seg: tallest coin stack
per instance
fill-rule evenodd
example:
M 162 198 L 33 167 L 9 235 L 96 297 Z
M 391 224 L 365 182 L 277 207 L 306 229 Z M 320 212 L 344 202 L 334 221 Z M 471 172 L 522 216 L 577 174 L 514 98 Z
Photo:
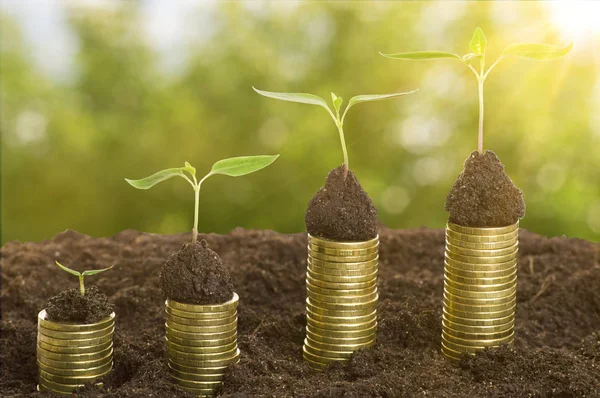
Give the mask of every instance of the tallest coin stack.
M 348 360 L 354 351 L 374 345 L 376 340 L 378 289 L 377 289 L 378 255 L 379 237 L 367 241 L 357 242 L 337 242 L 308 235 L 307 293 L 307 325 L 303 353 L 304 358 L 313 369 L 321 370 L 331 362 Z
M 497 228 L 485 228 L 465 227 L 449 222 L 446 229 L 446 245 L 444 275 L 443 315 L 442 326 L 442 353 L 451 360 L 459 360 L 462 354 L 472 354 L 486 347 L 493 347 L 502 344 L 511 344 L 514 340 L 514 329 L 516 302 L 518 240 L 519 228 L 518 222 L 510 226 Z

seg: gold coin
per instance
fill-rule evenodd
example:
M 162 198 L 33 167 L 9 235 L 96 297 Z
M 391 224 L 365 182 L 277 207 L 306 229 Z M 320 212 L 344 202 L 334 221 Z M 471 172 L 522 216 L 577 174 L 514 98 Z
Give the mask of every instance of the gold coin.
M 38 331 L 37 340 L 51 345 L 65 347 L 87 347 L 96 345 L 100 345 L 107 342 L 112 342 L 113 335 L 112 331 L 108 334 L 102 337 L 93 338 L 89 339 L 59 339 L 46 336 Z
M 111 313 L 108 317 L 96 323 L 88 324 L 82 324 L 70 322 L 56 322 L 48 320 L 48 316 L 46 310 L 41 310 L 38 315 L 38 325 L 48 330 L 52 330 L 62 332 L 85 332 L 101 330 L 105 329 L 110 326 L 114 325 L 115 313 Z
M 459 337 L 463 337 L 450 331 L 453 330 L 460 333 L 479 334 L 494 334 L 503 332 L 514 329 L 514 320 L 507 322 L 506 324 L 494 326 L 471 326 L 460 324 L 453 322 L 449 321 L 443 316 L 442 325 L 449 333 Z
M 230 333 L 230 336 L 216 339 L 212 338 L 193 340 L 187 338 L 183 338 L 175 336 L 167 332 L 165 338 L 174 343 L 184 346 L 192 348 L 197 347 L 214 347 L 226 345 L 237 341 L 237 333 Z
M 311 274 L 307 272 L 307 283 L 311 284 L 311 285 L 327 289 L 341 289 L 345 290 L 360 289 L 368 288 L 374 286 L 377 282 L 377 278 L 372 279 L 368 281 L 362 282 L 353 283 L 331 282 L 322 281 L 311 276 Z
M 309 266 L 307 269 L 307 275 L 314 279 L 325 282 L 332 283 L 359 283 L 375 281 L 377 280 L 377 270 L 365 275 L 353 276 L 348 276 L 332 275 L 322 274 L 315 271 Z
M 170 368 L 181 372 L 196 374 L 202 374 L 211 375 L 221 373 L 225 373 L 229 366 L 239 363 L 240 360 L 239 355 L 229 363 L 223 366 L 214 367 L 210 367 L 186 366 L 178 364 L 169 360 L 168 365 Z
M 372 305 L 364 308 L 352 310 L 344 310 L 328 309 L 320 307 L 316 305 L 307 297 L 306 304 L 307 302 L 306 309 L 312 313 L 322 316 L 333 317 L 362 317 L 367 316 L 373 313 L 376 310 L 377 302 Z
M 319 294 L 313 291 L 313 289 L 307 286 L 307 296 L 316 302 L 319 302 L 319 304 L 324 303 L 322 306 L 326 308 L 335 308 L 330 306 L 330 304 L 343 304 L 343 305 L 368 303 L 372 302 L 372 300 L 378 297 L 377 289 L 371 293 L 360 296 L 331 296 Z
M 360 330 L 349 331 L 341 330 L 336 330 L 326 329 L 315 327 L 311 325 L 307 325 L 307 330 L 310 330 L 312 334 L 320 335 L 321 336 L 340 339 L 343 338 L 357 338 L 369 336 L 375 334 L 377 325 L 376 322 L 374 326 Z M 320 342 L 321 340 L 316 339 Z
M 518 254 L 518 250 L 510 254 L 499 256 L 479 257 L 471 256 L 467 256 L 452 252 L 446 248 L 445 255 L 446 258 L 449 259 L 468 264 L 479 265 L 496 265 L 499 263 L 504 263 L 508 262 L 517 258 Z
M 493 333 L 484 332 L 478 333 L 470 333 L 455 329 L 447 327 L 447 325 L 443 325 L 443 331 L 450 341 L 453 338 L 471 341 L 488 340 L 492 340 L 504 338 L 514 333 L 514 327 L 510 327 L 505 330 Z
M 511 285 L 507 288 L 502 290 L 498 290 L 490 292 L 482 292 L 468 291 L 454 288 L 445 283 L 444 286 L 444 291 L 450 294 L 460 302 L 466 303 L 468 304 L 467 300 L 463 299 L 477 300 L 472 302 L 476 304 L 481 300 L 492 300 L 496 299 L 498 302 L 502 302 L 502 299 L 515 295 L 516 291 L 516 283 Z
M 502 285 L 511 282 L 516 279 L 517 275 L 517 271 L 515 267 L 515 269 L 510 275 L 499 277 L 491 277 L 467 278 L 462 276 L 454 275 L 453 273 L 446 269 L 445 275 L 445 279 L 450 281 L 464 285 L 490 286 L 497 285 Z
M 198 354 L 206 354 L 226 352 L 236 348 L 237 346 L 237 339 L 227 344 L 215 346 L 199 347 L 192 347 L 175 343 L 171 341 L 165 337 L 166 345 L 168 349 L 176 350 L 182 352 L 186 352 Z
M 65 376 L 53 374 L 46 371 L 42 369 L 39 369 L 39 374 L 40 378 L 55 383 L 70 385 L 86 384 L 93 381 L 99 379 L 109 373 L 113 369 L 112 368 L 103 373 L 98 375 L 90 376 Z
M 514 316 L 516 307 L 516 301 L 512 307 L 505 310 L 497 311 L 466 311 L 457 309 L 447 305 L 448 304 L 444 303 L 444 311 L 452 315 L 467 319 L 478 320 L 494 320 L 505 317 L 510 316 Z
M 479 235 L 465 234 L 446 228 L 446 237 L 463 242 L 478 243 L 493 243 L 509 241 L 516 238 L 518 239 L 519 234 L 519 230 L 517 229 L 511 232 L 505 234 L 491 235 L 481 236 Z
M 193 332 L 186 332 L 174 329 L 169 326 L 167 323 L 165 333 L 168 338 L 171 339 L 171 337 L 177 337 L 182 339 L 195 340 L 219 340 L 228 338 L 237 335 L 237 329 L 238 328 L 234 327 L 222 332 L 207 333 Z M 189 345 L 186 343 L 182 345 Z
M 366 261 L 354 262 L 334 262 L 321 260 L 309 255 L 308 259 L 310 263 L 316 266 L 324 268 L 343 270 L 358 271 L 372 268 L 378 265 L 378 257 L 371 260 Z
M 357 345 L 369 343 L 375 340 L 376 336 L 376 331 L 374 330 L 372 334 L 361 337 L 327 337 L 313 332 L 308 326 L 306 332 L 306 337 L 311 339 L 313 341 L 317 341 L 323 344 L 340 345 Z
M 197 381 L 222 381 L 225 375 L 225 368 L 223 372 L 214 374 L 192 373 L 182 372 L 171 367 L 169 363 L 169 369 L 172 374 L 177 377 L 184 380 Z
M 184 311 L 165 306 L 165 313 L 169 315 L 169 316 L 187 319 L 196 321 L 218 319 L 226 318 L 237 314 L 237 309 L 235 308 L 227 311 L 217 312 L 196 313 L 192 312 Z
M 240 353 L 238 348 L 229 358 L 225 358 L 212 360 L 208 359 L 188 359 L 177 357 L 169 356 L 169 359 L 172 364 L 182 365 L 188 367 L 205 367 L 209 368 L 226 366 L 236 361 Z
M 501 344 L 508 344 L 514 340 L 514 330 L 509 335 L 501 338 L 495 339 L 485 339 L 471 340 L 458 338 L 445 333 L 442 334 L 442 338 L 447 344 L 447 346 L 461 352 L 468 352 L 466 351 L 460 351 L 470 348 L 474 348 L 495 347 Z
M 518 251 L 518 242 L 509 247 L 498 249 L 475 249 L 465 248 L 458 246 L 454 245 L 448 241 L 446 243 L 446 250 L 452 253 L 458 254 L 466 256 L 479 257 L 499 257 L 508 255 L 512 255 Z
M 37 362 L 39 369 L 51 374 L 55 375 L 59 375 L 63 377 L 92 377 L 100 375 L 112 369 L 112 360 L 100 366 L 83 369 L 63 369 L 50 366 L 42 362 L 38 358 Z M 54 380 L 52 381 L 61 382 L 58 380 Z M 63 383 L 66 384 L 71 384 L 69 383 Z
M 510 247 L 516 246 L 518 243 L 518 238 L 516 237 L 512 239 L 504 241 L 496 242 L 473 242 L 465 241 L 447 236 L 446 239 L 447 244 L 465 249 L 478 250 L 491 250 L 506 249 Z
M 214 389 L 219 386 L 223 382 L 219 380 L 213 381 L 206 381 L 188 380 L 180 378 L 173 374 L 171 374 L 170 378 L 174 383 L 185 387 L 197 389 Z
M 504 301 L 489 301 L 473 299 L 466 299 L 462 301 L 457 300 L 455 296 L 450 297 L 448 293 L 444 291 L 443 302 L 450 308 L 455 308 L 464 311 L 473 312 L 471 311 L 480 312 L 493 312 L 502 311 L 512 307 L 516 301 L 516 295 L 509 297 Z
M 442 344 L 442 353 L 446 356 L 453 360 L 460 361 L 461 357 L 464 355 L 470 355 L 469 353 L 461 352 L 451 349 L 446 346 L 445 342 L 442 341 L 441 346 Z
M 453 275 L 460 276 L 460 277 L 477 279 L 480 278 L 496 278 L 509 276 L 517 271 L 517 262 L 514 260 L 511 262 L 500 265 L 492 266 L 483 266 L 487 269 L 474 269 L 469 269 L 474 267 L 452 261 L 446 257 L 444 264 L 445 271 Z
M 73 332 L 63 332 L 45 328 L 38 324 L 38 332 L 48 337 L 59 339 L 69 339 L 67 340 L 75 339 L 79 340 L 84 339 L 90 339 L 102 337 L 110 335 L 114 332 L 114 322 L 113 325 L 109 326 L 104 329 L 99 330 L 95 331 Z
M 182 303 L 172 300 L 167 299 L 165 305 L 178 310 L 197 313 L 201 313 L 224 312 L 229 311 L 237 308 L 239 300 L 239 296 L 234 291 L 232 299 L 224 303 L 220 304 L 208 305 L 192 304 Z
M 519 226 L 518 222 L 514 224 L 508 226 L 502 227 L 489 227 L 485 228 L 479 227 L 466 227 L 449 222 L 447 224 L 447 228 L 453 231 L 465 234 L 481 236 L 489 236 L 505 234 L 518 230 Z
M 50 359 L 67 362 L 77 362 L 95 360 L 100 359 L 111 353 L 113 348 L 112 343 L 106 348 L 95 352 L 85 353 L 63 353 L 52 351 L 47 350 L 40 346 L 39 342 L 36 349 L 38 354 Z
M 91 360 L 75 361 L 71 361 L 59 360 L 50 358 L 43 355 L 43 351 L 38 350 L 36 356 L 38 361 L 52 367 L 59 369 L 69 369 L 80 370 L 99 367 L 105 365 L 109 362 L 112 362 L 113 350 L 109 351 L 105 356 L 100 358 Z
M 320 349 L 327 351 L 356 351 L 362 349 L 369 348 L 375 345 L 376 341 L 375 336 L 369 341 L 365 343 L 355 344 L 332 344 L 324 343 L 314 340 L 307 335 L 305 342 L 306 345 L 308 341 L 309 345 L 315 348 Z
M 443 310 L 443 319 L 446 319 L 451 322 L 456 323 L 467 326 L 484 327 L 503 325 L 509 322 L 514 322 L 515 318 L 515 314 L 513 313 L 504 317 L 499 318 L 487 319 L 481 319 L 465 318 L 454 315 L 446 311 L 446 307 Z
M 307 324 L 312 327 L 330 330 L 349 331 L 358 331 L 366 329 L 375 326 L 377 322 L 376 318 L 370 321 L 362 323 L 331 323 L 321 322 L 313 319 L 307 314 Z
M 517 278 L 516 274 L 509 280 L 503 283 L 491 284 L 477 283 L 476 279 L 474 283 L 461 283 L 452 279 L 452 277 L 445 273 L 444 278 L 445 286 L 447 286 L 460 291 L 467 291 L 483 293 L 484 292 L 492 292 L 505 290 L 517 285 Z
M 202 361 L 212 361 L 217 360 L 230 359 L 236 355 L 238 349 L 236 344 L 233 348 L 228 351 L 219 352 L 211 353 L 196 353 L 179 351 L 171 348 L 167 347 L 167 353 L 170 359 L 177 362 L 181 359 L 187 360 Z
M 378 270 L 378 266 L 376 265 L 372 267 L 354 270 L 343 269 L 329 268 L 321 267 L 313 264 L 311 259 L 309 258 L 307 262 L 308 263 L 307 268 L 310 271 L 319 274 L 335 276 L 352 277 L 363 277 L 367 275 L 371 275 Z
M 370 309 L 372 311 L 376 308 L 378 301 L 378 294 L 373 299 L 369 301 L 360 303 L 340 303 L 324 302 L 316 300 L 311 297 L 308 297 L 309 303 L 316 307 L 331 310 L 351 311 L 362 310 L 366 310 Z
M 353 249 L 370 248 L 379 244 L 379 235 L 374 238 L 366 241 L 347 242 L 341 241 L 337 241 L 329 240 L 324 238 L 318 237 L 308 234 L 308 238 L 309 244 L 313 244 L 316 245 L 330 248 Z
M 332 362 L 337 361 L 346 361 L 349 359 L 340 357 L 338 358 L 330 358 L 319 356 L 307 351 L 305 346 L 303 346 L 303 356 L 304 358 L 316 363 L 326 365 Z
M 214 389 L 198 389 L 190 388 L 182 386 L 179 386 L 180 389 L 186 392 L 197 395 L 201 397 L 212 397 L 214 393 Z
M 314 252 L 309 249 L 308 253 L 309 259 L 315 259 L 329 262 L 340 263 L 350 263 L 365 262 L 375 260 L 378 258 L 377 252 L 372 254 L 365 255 L 359 256 L 338 256 L 330 255 Z
M 180 325 L 193 326 L 200 327 L 211 326 L 211 327 L 224 325 L 229 324 L 237 319 L 237 312 L 229 316 L 224 318 L 204 319 L 197 319 L 177 317 L 166 313 L 166 320 Z
M 377 311 L 373 311 L 366 315 L 362 316 L 348 316 L 344 317 L 338 316 L 332 316 L 322 315 L 314 312 L 307 308 L 306 313 L 307 317 L 320 322 L 324 322 L 334 324 L 357 323 L 363 323 L 371 321 L 376 320 L 377 316 Z
M 361 297 L 366 295 L 373 294 L 377 292 L 377 286 L 375 285 L 367 288 L 357 289 L 328 289 L 313 285 L 307 282 L 306 286 L 311 292 L 316 293 L 323 296 L 334 297 Z
M 105 342 L 105 343 L 89 346 L 75 347 L 62 346 L 58 346 L 46 343 L 38 339 L 37 340 L 38 346 L 47 351 L 61 355 L 82 354 L 82 355 L 91 353 L 93 354 L 104 350 L 112 347 L 113 343 L 112 339 Z
M 329 364 L 324 364 L 312 361 L 312 360 L 306 357 L 307 356 L 303 354 L 303 358 L 312 370 L 319 371 L 323 371 L 328 365 Z
M 40 386 L 49 391 L 60 394 L 70 394 L 77 388 L 84 386 L 84 383 L 74 384 L 65 384 L 57 383 L 47 380 L 41 376 L 38 381 Z
M 309 345 L 306 339 L 304 344 L 303 349 L 307 352 L 311 354 L 326 358 L 330 358 L 339 360 L 348 359 L 352 356 L 353 352 L 351 351 L 330 351 L 318 349 Z
M 309 241 L 308 245 L 308 249 L 309 253 L 311 252 L 340 257 L 364 256 L 376 254 L 378 251 L 378 245 L 375 245 L 369 248 L 332 248 L 330 247 L 317 245 Z

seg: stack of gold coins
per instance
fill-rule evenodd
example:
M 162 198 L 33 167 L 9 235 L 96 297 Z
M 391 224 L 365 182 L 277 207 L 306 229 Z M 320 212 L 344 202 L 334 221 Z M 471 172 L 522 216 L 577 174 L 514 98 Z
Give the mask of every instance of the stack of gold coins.
M 181 303 L 167 299 L 165 308 L 166 314 L 166 344 L 168 356 L 168 364 L 172 381 L 186 391 L 203 396 L 211 396 L 216 388 L 221 384 L 228 366 L 239 361 L 240 352 L 237 346 L 237 310 L 239 298 L 235 292 L 233 298 L 229 301 L 222 304 L 212 305 L 198 305 Z
M 115 313 L 97 323 L 89 324 L 80 324 L 64 322 L 54 322 L 47 319 L 46 311 L 42 310 L 38 315 L 37 360 L 39 371 L 39 382 L 38 389 L 49 391 L 60 394 L 72 394 L 73 390 L 97 379 L 105 375 L 113 369 L 113 337 L 115 326 Z
M 322 370 L 332 361 L 347 361 L 354 351 L 373 346 L 376 340 L 378 289 L 377 289 L 378 255 L 379 237 L 368 241 L 358 242 L 337 242 L 308 235 L 307 293 L 307 322 L 306 337 L 303 349 L 303 357 L 313 369 Z
M 486 347 L 494 347 L 503 344 L 511 344 L 514 340 L 514 329 L 516 302 L 518 238 L 519 228 L 518 222 L 511 226 L 496 228 L 484 228 L 464 227 L 448 222 L 446 234 L 442 334 L 442 353 L 451 360 L 459 360 L 462 354 L 472 354 Z

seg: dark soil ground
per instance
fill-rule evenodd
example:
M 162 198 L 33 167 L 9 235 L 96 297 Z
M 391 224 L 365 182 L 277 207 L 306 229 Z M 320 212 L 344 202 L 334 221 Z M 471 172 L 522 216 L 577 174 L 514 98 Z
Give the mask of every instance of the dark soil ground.
M 336 364 L 322 374 L 312 371 L 303 363 L 301 354 L 305 321 L 304 313 L 306 254 L 306 234 L 284 235 L 267 231 L 252 231 L 237 229 L 226 235 L 202 235 L 221 257 L 230 272 L 239 297 L 239 342 L 242 353 L 242 360 L 227 376 L 220 394 L 227 397 L 265 396 L 270 397 L 402 397 L 422 396 L 443 397 L 600 397 L 600 245 L 574 239 L 556 238 L 549 239 L 521 231 L 516 339 L 514 347 L 488 351 L 463 361 L 458 367 L 447 362 L 440 352 L 444 232 L 437 229 L 381 230 L 378 346 L 355 355 L 347 366 Z M 37 370 L 35 360 L 36 316 L 49 298 L 73 283 L 55 268 L 54 259 L 82 267 L 118 265 L 112 271 L 98 275 L 94 281 L 115 305 L 117 327 L 115 339 L 115 370 L 105 379 L 105 388 L 89 387 L 77 395 L 91 397 L 187 397 L 168 381 L 165 361 L 163 299 L 159 285 L 159 274 L 166 258 L 181 248 L 190 235 L 161 236 L 127 230 L 111 238 L 94 239 L 68 230 L 52 240 L 40 243 L 7 243 L 2 250 L 2 323 L 0 396 L 5 397 L 44 396 L 35 392 Z

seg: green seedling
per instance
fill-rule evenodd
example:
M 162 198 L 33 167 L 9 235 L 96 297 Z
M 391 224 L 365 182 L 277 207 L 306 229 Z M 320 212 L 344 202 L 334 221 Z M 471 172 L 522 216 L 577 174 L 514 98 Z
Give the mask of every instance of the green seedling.
M 196 169 L 187 162 L 185 162 L 185 167 L 165 169 L 143 179 L 135 180 L 125 179 L 130 185 L 138 189 L 146 190 L 161 182 L 174 177 L 180 177 L 186 180 L 192 186 L 195 196 L 195 204 L 194 221 L 192 242 L 197 242 L 198 228 L 199 194 L 202 183 L 211 176 L 220 174 L 235 177 L 241 176 L 255 172 L 268 166 L 277 159 L 280 155 L 263 155 L 259 156 L 255 156 L 237 157 L 225 159 L 218 161 L 213 165 L 211 171 L 198 181 L 196 174 Z
M 332 92 L 331 95 L 333 109 L 329 107 L 326 101 L 322 98 L 316 95 L 301 93 L 284 93 L 263 91 L 253 87 L 254 91 L 263 96 L 284 101 L 294 102 L 320 106 L 327 110 L 334 122 L 338 130 L 341 143 L 344 161 L 344 171 L 347 176 L 349 165 L 343 127 L 344 121 L 348 111 L 353 105 L 364 102 L 383 100 L 413 93 L 419 90 L 400 93 L 377 95 L 360 95 L 352 97 L 345 108 L 340 117 L 340 112 L 343 99 Z
M 107 268 L 96 270 L 89 270 L 81 272 L 76 271 L 66 267 L 61 264 L 57 261 L 55 261 L 57 266 L 66 272 L 78 277 L 79 278 L 80 290 L 82 298 L 85 294 L 84 277 L 87 276 L 95 275 L 102 272 L 112 269 L 114 265 Z
M 440 51 L 426 51 L 410 52 L 391 54 L 380 54 L 391 59 L 413 60 L 455 59 L 460 61 L 470 69 L 475 75 L 478 81 L 479 107 L 478 152 L 483 153 L 483 136 L 484 102 L 483 90 L 485 80 L 493 68 L 501 61 L 510 57 L 515 57 L 541 61 L 554 60 L 562 57 L 569 53 L 574 43 L 572 43 L 565 47 L 559 47 L 554 45 L 542 44 L 519 43 L 510 45 L 506 47 L 498 59 L 494 62 L 485 71 L 486 59 L 485 61 L 487 40 L 482 30 L 478 27 L 475 31 L 469 45 L 471 51 L 463 56 L 452 53 Z

